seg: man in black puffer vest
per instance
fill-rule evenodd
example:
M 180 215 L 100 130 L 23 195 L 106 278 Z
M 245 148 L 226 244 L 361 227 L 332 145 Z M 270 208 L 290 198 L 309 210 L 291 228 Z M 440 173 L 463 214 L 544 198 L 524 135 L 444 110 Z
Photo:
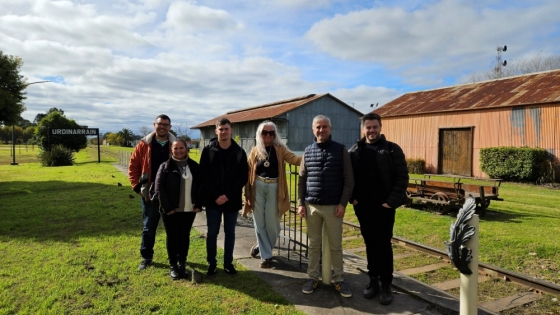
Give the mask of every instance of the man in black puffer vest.
M 350 200 L 354 206 L 355 212 L 360 224 L 362 234 L 366 247 L 368 273 L 370 280 L 364 291 L 364 298 L 372 299 L 379 293 L 380 304 L 387 305 L 392 302 L 391 284 L 393 277 L 393 255 L 391 242 L 395 217 L 395 209 L 406 202 L 406 193 L 408 182 L 408 171 L 404 153 L 397 144 L 387 141 L 381 133 L 381 117 L 376 114 L 368 114 L 362 117 L 362 133 L 364 137 L 351 147 L 350 152 L 354 174 L 355 182 L 353 194 Z M 378 286 L 381 281 L 381 288 Z
M 313 132 L 316 138 L 314 143 L 305 149 L 299 173 L 298 192 L 298 214 L 306 219 L 309 255 L 307 272 L 310 279 L 303 288 L 302 292 L 310 295 L 317 286 L 320 275 L 319 263 L 322 245 L 323 223 L 325 223 L 325 232 L 328 238 L 333 269 L 333 279 L 335 288 L 344 297 L 351 297 L 352 293 L 346 285 L 343 278 L 342 233 L 342 221 L 345 213 L 345 209 L 351 195 L 354 183 L 349 153 L 345 146 L 331 139 L 332 126 L 329 118 L 320 114 L 313 119 Z

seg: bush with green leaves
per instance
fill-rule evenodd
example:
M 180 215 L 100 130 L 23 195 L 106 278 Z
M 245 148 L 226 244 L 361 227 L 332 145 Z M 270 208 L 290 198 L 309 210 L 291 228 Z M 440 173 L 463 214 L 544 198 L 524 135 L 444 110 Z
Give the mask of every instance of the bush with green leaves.
M 80 129 L 81 127 L 74 120 L 66 118 L 63 114 L 63 111 L 50 111 L 46 116 L 41 119 L 35 133 L 35 139 L 42 150 L 48 151 L 51 148 L 59 144 L 76 152 L 87 147 L 87 137 L 84 135 L 51 134 L 49 134 L 51 129 Z
M 56 145 L 51 148 L 51 151 L 44 150 L 39 153 L 39 157 L 43 166 L 69 166 L 73 165 L 75 160 L 73 151 L 61 145 Z
M 411 159 L 406 159 L 406 161 L 408 169 L 408 173 L 411 174 L 424 174 L 425 172 L 426 166 L 425 168 L 426 163 L 424 159 L 416 158 L 409 158 Z
M 554 181 L 554 164 L 550 159 L 550 153 L 542 148 L 516 147 L 495 147 L 491 148 L 482 148 L 480 151 L 480 169 L 492 178 L 500 178 L 508 181 L 529 182 L 539 182 L 541 183 Z

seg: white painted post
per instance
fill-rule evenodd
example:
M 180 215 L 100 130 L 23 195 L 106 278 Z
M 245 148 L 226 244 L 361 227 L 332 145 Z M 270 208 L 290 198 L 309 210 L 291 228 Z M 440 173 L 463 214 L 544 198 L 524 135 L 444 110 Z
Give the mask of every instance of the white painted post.
M 330 285 L 332 276 L 331 265 L 331 257 L 330 246 L 327 235 L 326 230 L 326 223 L 323 223 L 322 234 L 322 282 L 325 284 Z
M 467 224 L 475 228 L 474 235 L 463 245 L 471 250 L 472 258 L 469 264 L 469 267 L 472 272 L 471 275 L 460 274 L 460 315 L 476 315 L 478 311 L 478 260 L 479 228 L 479 215 L 474 214 Z

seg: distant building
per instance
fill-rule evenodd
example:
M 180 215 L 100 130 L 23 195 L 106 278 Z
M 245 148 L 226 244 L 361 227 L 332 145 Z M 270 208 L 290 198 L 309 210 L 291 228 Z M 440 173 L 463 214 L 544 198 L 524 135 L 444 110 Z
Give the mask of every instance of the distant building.
M 373 111 L 382 117 L 382 131 L 388 139 L 401 145 L 408 158 L 421 158 L 426 160 L 427 171 L 431 173 L 483 177 L 487 176 L 480 170 L 479 156 L 481 148 L 508 146 L 520 147 L 524 146 L 545 148 L 557 162 L 560 157 L 560 70 L 555 70 L 431 90 L 408 93 Z
M 279 136 L 289 147 L 293 151 L 303 151 L 314 139 L 312 131 L 312 119 L 318 115 L 324 115 L 330 118 L 333 126 L 332 136 L 333 140 L 345 144 L 348 148 L 359 138 L 360 128 L 360 123 L 359 119 L 363 114 L 357 110 L 328 93 L 319 95 L 313 94 L 305 96 L 232 111 L 199 124 L 190 128 L 200 130 L 200 148 L 206 145 L 210 139 L 215 138 L 215 123 L 219 118 L 226 117 L 233 123 L 233 137 L 239 136 L 242 147 L 248 152 L 254 145 L 256 129 L 263 120 L 271 120 L 277 125 Z

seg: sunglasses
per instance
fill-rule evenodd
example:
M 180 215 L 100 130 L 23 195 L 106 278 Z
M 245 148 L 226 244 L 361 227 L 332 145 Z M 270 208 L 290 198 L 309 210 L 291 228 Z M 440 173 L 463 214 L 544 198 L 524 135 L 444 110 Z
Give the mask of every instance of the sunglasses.
M 275 131 L 272 131 L 262 130 L 261 135 L 264 136 L 265 136 L 269 135 L 273 137 L 275 136 Z

